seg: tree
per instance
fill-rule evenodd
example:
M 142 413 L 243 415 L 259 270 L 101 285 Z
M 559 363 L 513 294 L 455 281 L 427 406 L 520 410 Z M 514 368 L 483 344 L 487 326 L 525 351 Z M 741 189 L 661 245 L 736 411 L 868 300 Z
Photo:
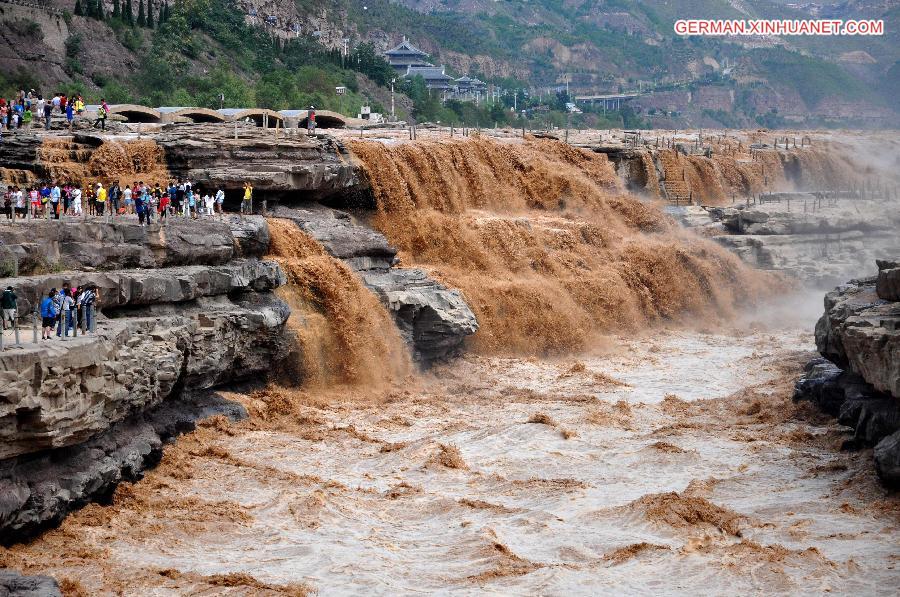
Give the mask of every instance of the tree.
M 133 9 L 132 0 L 126 0 L 124 7 L 124 22 L 130 26 L 134 26 L 134 16 Z
M 136 24 L 140 27 L 146 27 L 146 18 L 145 13 L 144 0 L 140 0 L 139 3 L 138 14 Z
M 147 11 L 146 26 L 149 28 L 154 28 L 153 10 L 152 1 L 148 0 Z
M 74 9 L 74 15 L 80 16 L 84 16 L 84 12 L 80 0 L 76 0 L 75 6 Z
M 102 0 L 96 0 L 95 18 L 99 20 L 104 20 L 105 16 L 104 11 Z
M 117 19 L 121 19 L 121 13 L 120 0 L 114 0 L 113 3 L 112 18 Z
M 170 18 L 171 14 L 170 13 L 170 7 L 168 2 L 167 1 L 164 5 L 163 9 L 161 22 L 168 22 Z

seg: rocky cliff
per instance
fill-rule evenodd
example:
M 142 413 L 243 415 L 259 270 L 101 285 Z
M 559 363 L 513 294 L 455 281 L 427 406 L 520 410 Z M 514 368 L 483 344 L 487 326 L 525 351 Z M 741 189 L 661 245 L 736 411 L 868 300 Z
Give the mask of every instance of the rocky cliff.
M 192 426 L 198 417 L 221 413 L 239 416 L 233 405 L 208 397 L 209 390 L 227 383 L 262 380 L 274 372 L 290 348 L 284 328 L 290 309 L 271 292 L 285 281 L 278 264 L 260 259 L 268 247 L 268 229 L 261 215 L 222 220 L 176 221 L 144 227 L 124 218 L 113 222 L 51 221 L 20 222 L 0 228 L 0 245 L 20 276 L 0 279 L 1 287 L 12 286 L 17 292 L 22 346 L 8 346 L 0 354 L 0 531 L 4 543 L 24 538 L 60 520 L 70 510 L 108 494 L 121 479 L 136 479 L 144 468 L 158 460 L 164 439 Z M 74 286 L 95 285 L 99 290 L 96 333 L 32 343 L 33 310 L 42 294 L 67 282 Z
M 823 358 L 809 363 L 804 376 L 797 383 L 795 398 L 811 400 L 855 431 L 853 440 L 847 445 L 853 447 L 875 446 L 875 468 L 884 483 L 892 487 L 900 487 L 900 291 L 900 262 L 880 260 L 877 264 L 879 274 L 874 277 L 853 280 L 826 294 L 825 312 L 816 325 L 816 345 Z
M 779 193 L 769 195 L 768 202 L 751 205 L 739 204 L 728 207 L 674 207 L 669 210 L 685 224 L 714 239 L 757 268 L 782 272 L 808 286 L 819 289 L 833 287 L 871 267 L 877 258 L 900 252 L 900 239 L 895 232 L 900 223 L 900 202 L 877 199 L 824 199 L 808 193 Z
M 354 221 L 349 214 L 320 205 L 308 205 L 303 207 L 277 206 L 272 213 L 277 217 L 290 220 L 324 246 L 331 255 L 342 260 L 361 276 L 366 286 L 374 292 L 391 313 L 397 326 L 417 361 L 427 363 L 452 354 L 458 350 L 466 337 L 478 331 L 478 321 L 458 290 L 449 289 L 430 277 L 422 270 L 395 267 L 397 250 L 391 246 L 382 234 Z

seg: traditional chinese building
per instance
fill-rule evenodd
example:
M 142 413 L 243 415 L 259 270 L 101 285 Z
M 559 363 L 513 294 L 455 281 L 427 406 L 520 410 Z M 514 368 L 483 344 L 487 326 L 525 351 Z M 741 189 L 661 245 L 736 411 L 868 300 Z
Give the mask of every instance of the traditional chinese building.
M 433 65 L 426 60 L 428 55 L 414 46 L 404 37 L 403 41 L 399 45 L 392 49 L 384 53 L 391 65 L 401 76 L 407 74 L 407 69 L 411 67 L 432 67 Z

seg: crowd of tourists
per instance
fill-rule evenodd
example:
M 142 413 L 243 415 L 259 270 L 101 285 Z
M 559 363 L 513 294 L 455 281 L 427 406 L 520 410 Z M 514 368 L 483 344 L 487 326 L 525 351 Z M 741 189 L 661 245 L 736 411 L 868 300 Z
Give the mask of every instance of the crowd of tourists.
M 101 183 L 82 187 L 78 185 L 53 183 L 22 188 L 11 185 L 2 196 L 2 208 L 7 220 L 34 218 L 58 219 L 62 216 L 104 216 L 137 215 L 141 225 L 145 226 L 155 220 L 177 216 L 194 219 L 224 214 L 225 192 L 220 188 L 212 194 L 209 189 L 201 189 L 188 181 L 175 180 L 167 184 L 135 182 L 131 185 L 114 183 L 108 189 Z M 252 200 L 252 186 L 245 184 L 242 212 L 247 201 Z
M 76 327 L 84 332 L 93 332 L 96 305 L 100 302 L 98 288 L 94 285 L 87 285 L 80 287 L 73 287 L 68 283 L 64 283 L 62 289 L 51 288 L 41 300 L 39 307 L 41 322 L 41 340 L 50 340 L 55 336 L 59 338 L 77 335 Z M 2 330 L 17 327 L 18 309 L 18 298 L 13 287 L 9 285 L 0 297 L 0 315 L 2 315 Z
M 32 90 L 28 91 L 21 90 L 17 93 L 15 98 L 0 98 L 0 130 L 10 130 L 43 126 L 46 130 L 50 130 L 53 114 L 64 115 L 70 130 L 76 118 L 84 114 L 85 110 L 85 104 L 83 98 L 77 94 L 70 96 L 57 92 L 52 98 L 41 95 Z M 94 125 L 105 129 L 105 122 L 109 112 L 108 104 L 103 100 L 100 105 Z

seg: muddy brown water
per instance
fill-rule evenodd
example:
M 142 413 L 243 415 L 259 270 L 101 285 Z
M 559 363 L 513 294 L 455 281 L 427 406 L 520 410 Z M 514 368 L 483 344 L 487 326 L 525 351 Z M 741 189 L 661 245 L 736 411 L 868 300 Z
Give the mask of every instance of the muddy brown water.
M 669 330 L 642 337 L 609 337 L 592 352 L 561 360 L 470 356 L 376 393 L 349 386 L 320 391 L 272 389 L 252 395 L 231 395 L 248 406 L 252 418 L 234 425 L 215 419 L 167 449 L 162 464 L 139 483 L 120 486 L 111 506 L 90 505 L 33 543 L 2 551 L 2 564 L 63 579 L 70 590 L 93 594 L 353 594 L 488 593 L 499 594 L 595 594 L 599 586 L 618 593 L 704 594 L 842 592 L 864 594 L 894 593 L 898 585 L 900 502 L 879 488 L 872 472 L 871 453 L 840 453 L 841 432 L 833 421 L 789 400 L 795 368 L 810 354 L 811 336 L 797 328 L 778 331 L 744 328 L 725 335 Z

